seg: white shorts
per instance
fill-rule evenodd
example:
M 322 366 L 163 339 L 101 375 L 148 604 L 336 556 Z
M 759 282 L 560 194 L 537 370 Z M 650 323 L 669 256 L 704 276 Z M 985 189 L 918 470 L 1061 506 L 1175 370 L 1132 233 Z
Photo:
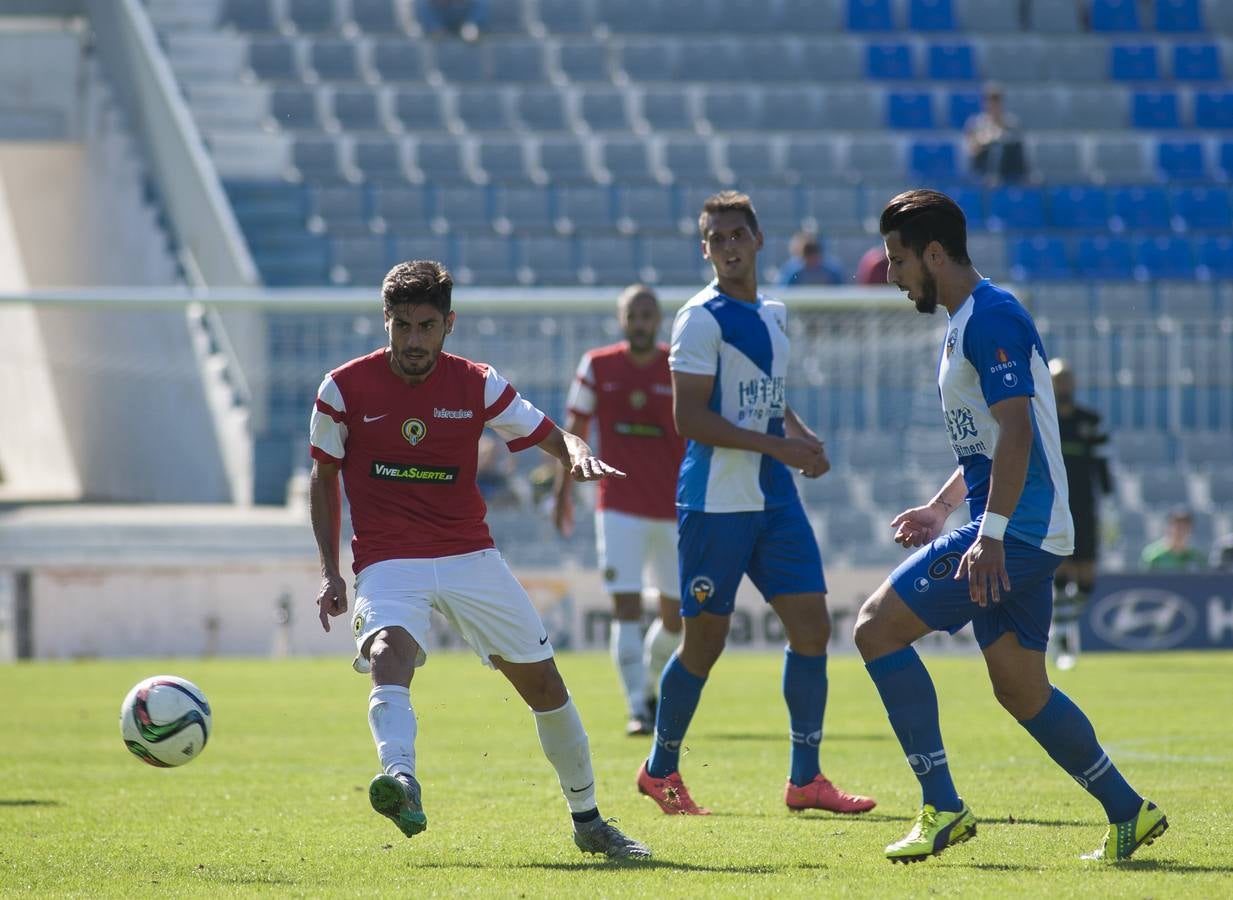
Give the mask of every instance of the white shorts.
M 652 588 L 662 596 L 678 598 L 680 581 L 677 550 L 677 529 L 675 521 L 649 518 L 612 510 L 603 509 L 596 512 L 596 536 L 598 560 L 606 590 L 610 595 L 621 593 L 639 593 L 645 588 Z
M 495 548 L 465 554 L 432 559 L 395 559 L 376 562 L 360 571 L 355 582 L 356 603 L 352 621 L 357 653 L 353 668 L 362 673 L 369 672 L 368 644 L 381 629 L 394 626 L 404 628 L 420 647 L 415 667 L 426 663 L 431 610 L 438 610 L 487 666 L 493 667 L 489 657 L 494 655 L 513 663 L 539 662 L 553 657 L 553 650 L 543 623 L 530 598 Z

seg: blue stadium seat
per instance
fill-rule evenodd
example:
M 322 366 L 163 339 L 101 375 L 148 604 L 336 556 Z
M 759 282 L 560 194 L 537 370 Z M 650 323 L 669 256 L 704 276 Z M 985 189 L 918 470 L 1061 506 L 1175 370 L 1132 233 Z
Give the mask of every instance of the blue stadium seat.
M 1219 165 L 1227 180 L 1233 180 L 1233 142 L 1227 141 L 1221 142 L 1219 153 Z
M 420 45 L 414 42 L 405 40 L 377 40 L 372 46 L 372 61 L 374 67 L 382 79 L 388 81 L 398 81 L 421 82 L 425 80 L 427 67 Z
M 526 184 L 531 182 L 531 170 L 528 160 L 528 151 L 526 141 L 517 138 L 491 137 L 480 142 L 478 148 L 478 161 L 480 169 L 486 174 L 491 182 L 498 184 Z
M 329 81 L 355 81 L 361 78 L 358 56 L 358 48 L 356 42 L 346 39 L 322 38 L 313 41 L 308 50 L 309 66 L 320 80 Z
M 1190 280 L 1195 277 L 1195 262 L 1190 242 L 1184 238 L 1159 236 L 1154 238 L 1141 238 L 1136 242 L 1135 254 L 1138 264 L 1135 271 L 1136 276 L 1142 280 L 1161 280 L 1165 279 Z
M 440 233 L 451 233 L 485 231 L 489 230 L 493 217 L 491 192 L 487 187 L 469 186 L 434 187 L 434 230 Z
M 1109 200 L 1104 188 L 1089 186 L 1058 186 L 1049 190 L 1049 224 L 1056 228 L 1095 230 L 1107 227 L 1109 218 Z
M 1206 276 L 1213 279 L 1233 279 L 1233 238 L 1223 237 L 1213 237 L 1200 240 L 1198 246 L 1198 262 Z
M 471 182 L 471 177 L 464 163 L 462 146 L 456 139 L 445 137 L 420 138 L 416 143 L 414 158 L 416 168 L 427 184 L 454 184 Z
M 526 27 L 524 13 L 525 3 L 521 2 L 499 2 L 488 4 L 487 19 L 484 26 L 485 31 L 505 36 L 526 33 Z
M 639 112 L 652 131 L 694 131 L 696 117 L 690 95 L 683 87 L 673 85 L 646 89 L 639 96 Z
M 1139 0 L 1092 0 L 1090 11 L 1090 27 L 1094 32 L 1136 32 L 1140 30 L 1137 4 Z
M 1172 192 L 1171 203 L 1174 213 L 1188 229 L 1195 230 L 1227 231 L 1233 228 L 1233 206 L 1230 202 L 1229 191 L 1224 188 L 1202 186 L 1176 189 Z
M 319 130 L 321 126 L 316 93 L 313 89 L 304 87 L 288 87 L 276 87 L 270 95 L 270 115 L 279 128 L 286 130 Z
M 588 236 L 581 239 L 579 243 L 580 258 L 586 281 L 594 284 L 609 285 L 624 285 L 633 279 L 641 269 L 640 240 L 635 237 Z
M 325 231 L 331 234 L 367 234 L 370 230 L 370 216 L 366 192 L 363 188 L 351 185 L 343 186 L 317 187 L 309 192 L 310 215 L 318 218 L 324 226 Z
M 819 132 L 791 136 L 788 142 L 785 159 L 785 170 L 803 184 L 816 184 L 834 180 L 835 174 L 839 168 L 839 147 L 835 140 Z
M 676 193 L 672 188 L 664 186 L 622 186 L 618 192 L 618 225 L 623 232 L 654 233 L 675 233 L 678 228 L 678 213 L 676 205 Z
M 344 131 L 369 131 L 384 130 L 385 126 L 381 112 L 377 93 L 369 87 L 351 87 L 337 89 L 332 96 L 332 114 Z
M 1233 91 L 1199 91 L 1195 93 L 1195 102 L 1194 112 L 1195 126 L 1199 128 L 1228 129 L 1233 128 Z
M 609 231 L 615 228 L 616 221 L 613 192 L 610 187 L 594 187 L 575 186 L 559 190 L 557 196 L 558 229 L 564 233 Z
M 389 35 L 404 29 L 398 17 L 396 7 L 396 0 L 350 0 L 351 20 L 361 30 L 367 33 Z
M 930 129 L 934 127 L 933 105 L 931 93 L 923 91 L 906 92 L 892 91 L 887 95 L 887 125 L 892 128 L 913 129 Z
M 432 210 L 430 193 L 420 186 L 378 186 L 373 189 L 371 199 L 374 216 L 383 220 L 389 232 L 428 233 L 432 215 Z
M 271 8 L 271 0 L 225 0 L 219 21 L 242 31 L 251 32 L 271 32 L 278 29 Z
M 1155 0 L 1155 15 L 1154 22 L 1155 30 L 1162 32 L 1198 32 L 1204 30 L 1199 4 L 1199 0 Z
M 494 42 L 491 46 L 492 77 L 495 81 L 502 84 L 538 83 L 547 80 L 547 65 L 545 55 L 545 45 L 542 41 L 522 40 Z
M 1077 273 L 1084 278 L 1112 280 L 1127 280 L 1133 277 L 1133 266 L 1131 248 L 1129 241 L 1121 238 L 1111 238 L 1100 236 L 1081 238 L 1076 245 L 1075 266 Z
M 850 228 L 852 222 L 860 220 L 860 190 L 852 187 L 809 187 L 802 190 L 803 212 L 805 217 L 812 220 L 814 229 L 823 233 L 844 228 Z
M 504 234 L 551 233 L 555 226 L 551 189 L 542 187 L 499 186 L 494 192 L 494 225 L 497 231 Z
M 287 0 L 287 16 L 289 21 L 299 32 L 322 32 L 335 30 L 338 25 L 337 8 L 335 0 Z
M 488 49 L 491 45 L 487 43 L 473 44 L 456 41 L 434 43 L 434 64 L 437 71 L 444 79 L 450 82 L 477 84 L 490 82 L 491 78 L 489 62 Z
M 909 152 L 909 169 L 912 175 L 931 183 L 939 183 L 954 180 L 959 175 L 955 144 L 947 140 L 940 142 L 912 142 Z
M 1175 79 L 1190 81 L 1220 81 L 1223 77 L 1219 44 L 1211 43 L 1201 44 L 1179 44 L 1174 46 L 1172 60 L 1172 74 Z
M 949 44 L 947 45 L 930 45 L 928 53 L 927 71 L 929 79 L 947 81 L 970 81 L 976 79 L 977 75 L 972 47 L 968 44 Z
M 611 72 L 608 46 L 606 42 L 582 39 L 572 39 L 559 45 L 557 58 L 560 71 L 572 82 L 611 82 Z
M 249 68 L 257 78 L 268 80 L 280 80 L 299 81 L 301 76 L 294 46 L 291 41 L 280 37 L 262 37 L 252 39 L 249 44 L 247 62 Z
M 909 0 L 908 15 L 908 28 L 918 31 L 936 32 L 953 31 L 956 27 L 951 0 Z
M 337 144 L 333 138 L 304 138 L 295 139 L 292 148 L 292 163 L 305 179 L 313 181 L 335 181 L 343 179 Z
M 622 2 L 602 4 L 597 7 L 597 17 L 614 33 L 661 33 L 672 30 L 662 7 L 656 0 L 622 0 Z M 705 10 L 705 6 L 699 4 L 699 11 Z
M 775 150 L 764 138 L 736 137 L 722 141 L 723 167 L 728 170 L 737 184 L 746 185 L 758 183 L 769 184 L 785 181 L 785 174 L 780 168 Z
M 869 32 L 890 31 L 895 29 L 890 0 L 848 0 L 847 21 L 847 30 L 859 32 Z
M 579 113 L 590 129 L 597 131 L 614 131 L 627 132 L 632 131 L 627 105 L 625 92 L 620 89 L 607 86 L 593 86 L 584 90 L 579 99 Z
M 822 127 L 820 108 L 820 92 L 812 87 L 773 87 L 762 92 L 758 127 L 765 130 L 796 131 L 813 131 Z
M 700 242 L 695 233 L 691 235 L 682 235 L 675 238 L 661 238 L 644 241 L 642 259 L 644 266 L 643 276 L 657 284 L 680 285 L 692 285 L 703 280 L 706 262 L 701 255 Z
M 668 137 L 662 144 L 663 163 L 677 182 L 690 183 L 704 182 L 710 184 L 718 181 L 718 174 L 714 171 L 710 144 L 705 138 L 683 137 Z
M 1044 201 L 1042 191 L 1036 188 L 1002 187 L 991 191 L 989 198 L 989 225 L 992 230 L 1031 230 L 1042 229 L 1045 225 Z
M 1153 91 L 1133 93 L 1131 117 L 1133 127 L 1149 129 L 1175 129 L 1181 125 L 1178 97 L 1174 91 Z
M 451 268 L 455 263 L 455 241 L 452 237 L 443 235 L 433 235 L 427 228 L 403 235 L 395 235 L 392 240 L 394 255 L 396 260 L 429 259 L 439 260 Z
M 714 132 L 722 134 L 731 130 L 748 128 L 757 119 L 758 111 L 757 98 L 753 89 L 741 86 L 723 87 L 711 85 L 707 87 L 703 100 L 703 118 L 710 123 Z
M 679 60 L 681 44 L 679 39 L 651 37 L 643 39 L 627 41 L 619 45 L 616 56 L 618 67 L 632 82 L 669 82 L 693 75 L 683 71 Z
M 1183 140 L 1169 141 L 1161 140 L 1157 146 L 1157 160 L 1161 173 L 1169 180 L 1202 180 L 1208 178 L 1204 158 L 1204 146 L 1199 140 Z
M 514 126 L 513 117 L 506 93 L 499 88 L 490 86 L 475 86 L 462 89 L 457 92 L 455 109 L 458 117 L 469 132 L 488 132 L 492 131 L 509 132 Z
M 648 184 L 656 181 L 649 147 L 647 141 L 639 137 L 614 136 L 602 141 L 599 146 L 599 164 L 611 175 L 614 184 Z
M 913 78 L 915 74 L 912 49 L 911 45 L 906 43 L 872 43 L 867 46 L 866 57 L 866 76 L 876 79 L 900 80 Z
M 515 269 L 514 243 L 507 238 L 478 235 L 460 235 L 457 240 L 457 257 L 456 266 L 466 284 L 510 285 L 516 278 Z
M 1013 240 L 1011 250 L 1011 274 L 1017 280 L 1044 281 L 1066 280 L 1074 277 L 1074 272 L 1069 260 L 1066 244 L 1060 238 L 1039 236 L 1032 238 L 1024 238 Z
M 951 129 L 962 130 L 971 117 L 981 112 L 982 106 L 982 99 L 980 94 L 976 92 L 952 92 L 949 96 L 947 122 Z
M 1167 195 L 1164 188 L 1153 186 L 1116 188 L 1112 190 L 1111 206 L 1115 225 L 1120 222 L 1121 226 L 1130 231 L 1156 231 L 1167 230 L 1170 226 L 1170 219 Z
M 532 281 L 537 284 L 548 285 L 575 284 L 578 280 L 577 244 L 572 238 L 550 237 L 528 237 L 520 240 L 518 249 L 521 263 L 527 269 Z M 519 280 L 523 280 L 522 273 Z
M 943 188 L 943 192 L 949 196 L 959 205 L 965 216 L 969 233 L 984 230 L 986 226 L 985 193 L 981 188 L 969 185 L 958 184 Z
M 1114 81 L 1157 81 L 1160 77 L 1157 45 L 1149 44 L 1113 44 L 1110 49 L 1110 75 Z
M 393 99 L 393 114 L 404 130 L 410 132 L 439 132 L 445 130 L 445 118 L 441 103 L 441 92 L 431 89 L 416 89 L 404 88 L 396 92 Z
M 514 113 L 518 119 L 526 128 L 535 133 L 559 131 L 569 131 L 570 125 L 566 111 L 566 103 L 565 96 L 561 90 L 555 87 L 524 87 L 516 92 L 514 98 Z
M 589 34 L 594 26 L 590 4 L 578 3 L 578 0 L 538 0 L 537 6 L 540 22 L 551 32 L 559 34 Z
M 585 148 L 581 142 L 572 137 L 542 139 L 539 143 L 537 158 L 538 164 L 551 182 L 567 184 L 593 182 L 595 177 L 587 158 Z
M 379 284 L 394 262 L 389 240 L 386 236 L 359 236 L 334 237 L 330 242 L 331 281 L 342 284 L 367 285 Z

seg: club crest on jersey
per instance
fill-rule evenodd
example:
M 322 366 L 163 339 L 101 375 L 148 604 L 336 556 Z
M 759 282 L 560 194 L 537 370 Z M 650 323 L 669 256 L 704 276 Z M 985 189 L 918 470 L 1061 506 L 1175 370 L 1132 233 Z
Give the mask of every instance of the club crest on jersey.
M 646 405 L 647 399 L 645 392 L 639 389 L 636 389 L 629 394 L 629 402 L 631 407 L 635 410 L 640 410 Z
M 958 329 L 956 328 L 950 331 L 947 338 L 945 348 L 945 354 L 948 358 L 952 355 L 957 342 L 958 333 Z
M 690 594 L 699 605 L 704 605 L 710 598 L 714 594 L 715 588 L 713 581 L 708 577 L 704 575 L 698 575 L 690 582 L 689 589 Z
M 362 632 L 364 621 L 364 617 L 362 613 L 356 615 L 353 622 L 353 633 L 354 637 L 358 638 Z
M 426 437 L 427 429 L 423 421 L 417 418 L 410 418 L 403 423 L 401 428 L 404 438 L 413 446 L 417 445 Z

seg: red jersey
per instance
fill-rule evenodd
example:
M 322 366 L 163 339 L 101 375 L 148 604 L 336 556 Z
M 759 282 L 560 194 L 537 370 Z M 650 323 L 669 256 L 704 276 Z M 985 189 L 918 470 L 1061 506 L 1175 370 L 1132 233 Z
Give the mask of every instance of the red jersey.
M 685 445 L 676 432 L 672 408 L 672 389 L 667 346 L 659 343 L 654 360 L 642 367 L 635 365 L 624 342 L 587 351 L 582 358 L 568 398 L 569 411 L 582 417 L 597 419 L 597 454 L 606 462 L 629 474 L 627 479 L 605 479 L 599 482 L 598 507 L 650 518 L 676 519 L 675 498 L 678 472 Z
M 434 558 L 472 552 L 494 546 L 485 519 L 486 507 L 476 484 L 478 445 L 484 426 L 492 427 L 514 452 L 540 443 L 554 427 L 550 419 L 525 400 L 492 367 L 442 352 L 431 374 L 422 384 L 408 385 L 390 370 L 385 348 L 349 362 L 329 373 L 321 384 L 311 420 L 311 454 L 314 459 L 339 465 L 351 511 L 355 573 L 375 562 L 395 558 Z

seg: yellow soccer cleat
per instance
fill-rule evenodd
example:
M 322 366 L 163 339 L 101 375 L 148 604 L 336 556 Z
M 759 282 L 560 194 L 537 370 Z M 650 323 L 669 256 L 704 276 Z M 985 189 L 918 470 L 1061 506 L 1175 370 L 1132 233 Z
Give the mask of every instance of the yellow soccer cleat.
M 976 835 L 976 819 L 966 804 L 959 812 L 941 811 L 926 803 L 922 808 L 912 829 L 906 837 L 888 846 L 885 851 L 888 859 L 894 863 L 908 863 L 921 861 L 932 855 L 937 855 L 949 846 L 969 840 Z
M 1108 860 L 1114 862 L 1130 858 L 1137 849 L 1144 844 L 1151 844 L 1165 832 L 1169 827 L 1165 813 L 1154 804 L 1145 800 L 1136 816 L 1129 821 L 1109 824 L 1104 841 L 1096 850 L 1080 857 L 1085 860 Z

